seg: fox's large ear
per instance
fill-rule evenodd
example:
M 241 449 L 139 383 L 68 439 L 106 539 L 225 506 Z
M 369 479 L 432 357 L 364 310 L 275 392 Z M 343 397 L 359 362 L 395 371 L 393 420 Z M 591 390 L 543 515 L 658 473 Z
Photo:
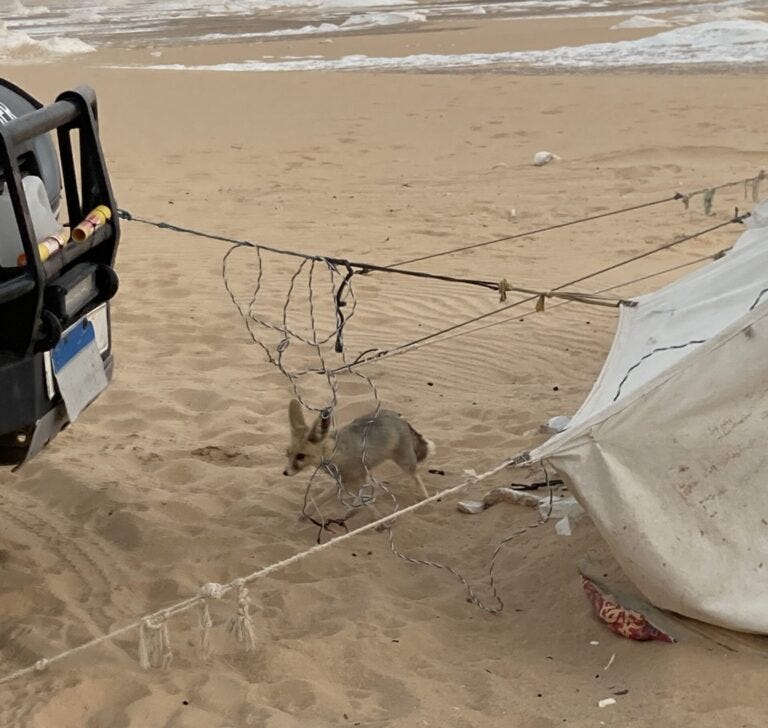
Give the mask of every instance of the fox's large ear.
M 299 432 L 306 431 L 307 427 L 306 423 L 304 419 L 301 405 L 299 401 L 295 399 L 292 399 L 289 404 L 289 419 L 290 427 L 293 432 Z
M 331 410 L 324 410 L 321 414 L 315 421 L 307 438 L 309 442 L 318 443 L 325 439 L 329 431 L 331 423 Z

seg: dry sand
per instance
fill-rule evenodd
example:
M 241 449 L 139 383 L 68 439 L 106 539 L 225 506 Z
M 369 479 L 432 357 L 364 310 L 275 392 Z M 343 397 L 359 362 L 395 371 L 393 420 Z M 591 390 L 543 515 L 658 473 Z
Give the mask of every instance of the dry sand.
M 97 69 L 93 55 L 78 64 L 13 69 L 12 79 L 46 101 L 68 86 L 88 81 L 99 93 L 103 139 L 119 204 L 134 214 L 287 247 L 386 263 L 645 201 L 755 173 L 765 161 L 766 80 L 758 75 L 264 74 L 177 73 Z M 235 610 L 231 599 L 214 604 L 213 656 L 205 662 L 196 654 L 196 614 L 172 620 L 173 669 L 144 673 L 137 664 L 135 635 L 93 649 L 2 689 L 0 725 L 45 728 L 420 726 L 761 726 L 768 715 L 764 687 L 768 671 L 761 640 L 707 630 L 674 646 L 621 641 L 594 619 L 579 585 L 575 563 L 587 552 L 603 565 L 609 582 L 626 585 L 593 527 L 584 518 L 571 538 L 557 537 L 550 526 L 533 530 L 506 547 L 498 563 L 498 584 L 507 609 L 493 617 L 466 603 L 461 586 L 446 572 L 407 564 L 388 553 L 385 535 L 367 534 L 251 585 L 258 651 L 245 655 L 222 626 Z M 40 457 L 17 474 L 0 473 L 3 530 L 0 570 L 0 649 L 4 673 L 72 646 L 193 593 L 205 581 L 223 582 L 312 546 L 317 531 L 297 518 L 306 480 L 282 477 L 290 387 L 252 343 L 224 288 L 220 272 L 225 245 L 133 223 L 124 223 L 118 266 L 122 287 L 113 307 L 117 374 L 108 392 Z M 465 467 L 484 469 L 540 440 L 532 431 L 551 416 L 574 412 L 588 391 L 610 343 L 616 312 L 571 304 L 367 366 L 385 404 L 399 410 L 438 445 L 430 490 L 458 482 Z M 714 219 L 676 203 L 436 260 L 413 267 L 549 287 L 723 220 L 744 202 L 740 190 L 717 195 Z M 346 336 L 350 352 L 396 344 L 499 306 L 491 292 L 379 275 L 358 281 L 359 310 Z M 531 511 L 502 504 L 476 518 L 460 515 L 452 498 L 398 522 L 395 541 L 407 553 L 448 563 L 468 575 L 484 597 L 490 554 L 501 537 L 532 520 Z M 739 231 L 732 227 L 583 284 L 585 291 L 616 284 L 728 246 Z M 268 256 L 260 313 L 278 318 L 290 269 L 284 260 Z M 347 375 L 340 384 L 342 422 L 372 403 L 364 381 Z M 237 252 L 232 284 L 243 294 L 256 277 L 253 252 Z M 415 41 L 430 45 L 429 33 L 376 36 L 395 56 Z M 557 152 L 564 160 L 536 169 L 529 160 L 541 148 Z M 476 495 L 526 474 L 509 473 L 469 490 Z M 668 277 L 620 288 L 625 295 L 647 290 Z M 319 376 L 306 393 L 319 404 L 324 394 Z M 615 706 L 599 710 L 596 702 L 622 689 Z M 398 489 L 403 505 L 419 497 L 409 484 Z M 187 48 L 186 59 L 204 59 L 215 51 Z

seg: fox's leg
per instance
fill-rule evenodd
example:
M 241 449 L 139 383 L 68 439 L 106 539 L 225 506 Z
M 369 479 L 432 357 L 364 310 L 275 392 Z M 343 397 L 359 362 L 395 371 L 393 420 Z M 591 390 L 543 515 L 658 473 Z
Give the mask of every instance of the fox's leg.
M 412 476 L 426 498 L 429 498 L 430 496 L 424 483 L 420 475 L 414 470 Z
M 411 476 L 411 477 L 421 490 L 421 491 L 426 498 L 430 497 L 426 487 L 421 477 L 417 471 L 417 464 L 414 457 L 414 460 L 411 464 L 410 462 L 404 464 L 399 462 L 398 464 L 404 472 Z
M 361 496 L 361 490 L 368 479 L 368 474 L 362 465 L 355 468 L 349 468 L 345 469 L 343 482 L 340 477 L 337 483 L 337 487 L 343 492 L 346 499 L 353 498 L 356 502 Z M 371 501 L 362 504 L 349 507 L 344 517 L 345 521 L 358 511 L 370 509 L 374 517 L 374 520 L 379 520 L 383 515 L 373 502 Z
M 428 498 L 429 494 L 423 481 L 417 471 L 418 465 L 418 461 L 410 439 L 406 443 L 402 443 L 394 452 L 391 459 L 400 467 L 402 471 L 409 475 L 419 487 L 424 496 Z
M 346 523 L 349 519 L 360 511 L 366 509 L 370 509 L 374 517 L 373 520 L 378 521 L 383 517 L 381 512 L 377 507 L 374 502 L 369 502 L 364 506 L 348 508 L 344 515 L 340 520 Z M 378 526 L 376 530 L 380 532 L 384 530 L 389 524 L 385 523 Z

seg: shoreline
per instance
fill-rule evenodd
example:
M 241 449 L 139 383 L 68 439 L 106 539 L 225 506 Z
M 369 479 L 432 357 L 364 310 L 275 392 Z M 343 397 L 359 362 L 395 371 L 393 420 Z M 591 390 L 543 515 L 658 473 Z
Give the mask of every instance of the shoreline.
M 251 41 L 209 42 L 193 45 L 163 46 L 150 45 L 143 48 L 102 47 L 92 53 L 36 65 L 70 65 L 124 69 L 149 67 L 153 70 L 184 70 L 240 73 L 289 72 L 278 67 L 279 63 L 306 66 L 297 70 L 327 70 L 311 68 L 312 64 L 371 63 L 371 69 L 351 68 L 326 69 L 331 71 L 447 73 L 498 73 L 528 75 L 613 73 L 716 74 L 764 74 L 768 69 L 766 61 L 730 62 L 718 60 L 680 61 L 650 64 L 606 60 L 601 66 L 598 54 L 594 60 L 588 57 L 585 65 L 558 59 L 554 52 L 560 49 L 580 49 L 604 43 L 640 42 L 675 29 L 645 28 L 618 30 L 612 27 L 615 18 L 583 18 L 575 25 L 571 19 L 484 18 L 474 17 L 460 20 L 444 19 L 422 23 L 354 30 L 342 33 L 319 33 L 306 36 L 264 37 Z M 551 55 L 551 61 L 518 59 L 514 56 L 537 52 Z M 387 64 L 397 64 L 403 60 L 426 65 L 415 68 L 386 68 Z M 511 54 L 510 58 L 492 59 L 494 54 Z M 254 68 L 235 68 L 248 63 L 261 64 Z M 205 68 L 232 64 L 232 68 Z M 11 71 L 22 66 L 10 64 Z

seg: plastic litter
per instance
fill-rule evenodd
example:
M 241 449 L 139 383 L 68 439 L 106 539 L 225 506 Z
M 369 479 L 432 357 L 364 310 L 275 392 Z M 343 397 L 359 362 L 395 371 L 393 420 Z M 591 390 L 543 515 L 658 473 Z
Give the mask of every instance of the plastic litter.
M 571 417 L 563 415 L 561 415 L 549 419 L 546 424 L 540 425 L 540 431 L 543 433 L 551 433 L 555 434 L 563 431 L 567 428 L 571 421 Z
M 539 151 L 534 155 L 533 164 L 535 166 L 543 166 L 554 160 L 559 160 L 562 158 L 557 155 L 547 151 Z
M 558 535 L 567 537 L 572 535 L 572 532 L 569 519 L 567 516 L 555 522 L 555 530 Z
M 545 518 L 548 514 L 550 519 L 563 519 L 567 517 L 573 519 L 580 517 L 584 513 L 583 509 L 573 496 L 556 496 L 552 498 L 551 507 L 550 512 L 550 499 L 547 495 L 539 499 L 538 509 L 541 516 Z

